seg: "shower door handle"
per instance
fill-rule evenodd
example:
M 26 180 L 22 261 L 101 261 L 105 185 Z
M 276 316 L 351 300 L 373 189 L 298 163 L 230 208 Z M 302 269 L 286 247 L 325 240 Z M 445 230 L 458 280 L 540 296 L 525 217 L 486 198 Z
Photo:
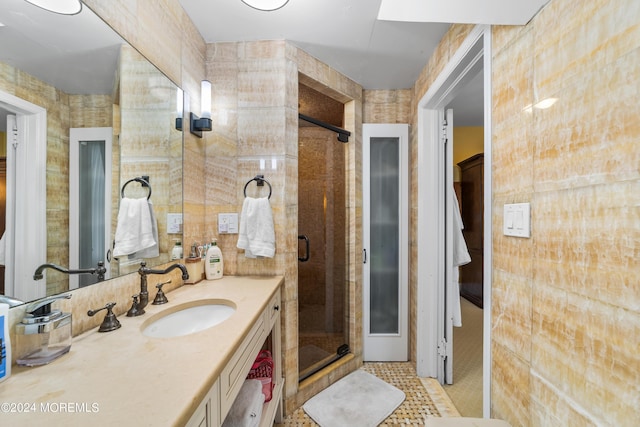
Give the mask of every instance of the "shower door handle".
M 297 240 L 305 240 L 306 252 L 304 257 L 298 257 L 299 262 L 305 262 L 309 260 L 310 250 L 310 243 L 309 238 L 305 235 L 299 235 Z

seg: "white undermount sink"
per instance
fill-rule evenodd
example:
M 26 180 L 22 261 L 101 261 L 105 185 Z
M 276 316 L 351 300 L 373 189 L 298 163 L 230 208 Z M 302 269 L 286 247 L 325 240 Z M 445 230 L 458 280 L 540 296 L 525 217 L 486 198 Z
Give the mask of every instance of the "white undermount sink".
M 167 309 L 167 314 L 160 313 L 152 318 L 142 326 L 142 332 L 144 336 L 159 338 L 165 338 L 182 336 L 205 330 L 221 323 L 230 317 L 236 310 L 235 305 L 230 301 L 222 301 L 218 300 L 214 302 L 200 302 L 196 305 L 189 303 Z

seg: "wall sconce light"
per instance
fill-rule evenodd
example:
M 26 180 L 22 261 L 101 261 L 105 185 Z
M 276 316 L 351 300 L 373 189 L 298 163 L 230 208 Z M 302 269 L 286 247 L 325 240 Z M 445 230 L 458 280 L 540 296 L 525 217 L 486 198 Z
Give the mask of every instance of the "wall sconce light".
M 177 88 L 176 93 L 176 110 L 175 129 L 179 131 L 183 131 L 182 121 L 183 123 L 183 110 L 184 102 L 183 91 L 181 88 Z
M 46 10 L 52 12 L 60 14 L 69 15 L 74 15 L 79 13 L 82 9 L 82 3 L 78 0 L 25 0 L 29 3 Z
M 245 4 L 255 9 L 263 11 L 273 11 L 281 8 L 287 4 L 289 0 L 240 0 Z
M 191 112 L 190 115 L 190 132 L 198 137 L 202 138 L 202 131 L 212 131 L 211 108 L 211 83 L 204 79 L 201 83 L 201 113 L 202 117 L 197 116 Z

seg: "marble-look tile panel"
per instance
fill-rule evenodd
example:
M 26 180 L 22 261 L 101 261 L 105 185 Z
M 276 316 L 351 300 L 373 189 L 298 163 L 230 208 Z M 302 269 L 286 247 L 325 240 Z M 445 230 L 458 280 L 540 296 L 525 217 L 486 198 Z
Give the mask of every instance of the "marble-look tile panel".
M 219 62 L 207 62 L 207 75 L 212 85 L 212 103 L 214 107 L 211 111 L 224 107 L 228 109 L 236 110 L 238 106 L 238 65 L 237 61 L 223 61 Z M 217 120 L 220 126 L 224 124 L 222 120 Z
M 557 288 L 551 284 L 541 283 L 534 289 L 533 306 L 533 345 L 531 368 L 557 389 L 557 399 L 568 401 L 601 423 L 607 422 L 613 425 L 622 425 L 635 418 L 640 398 L 638 387 L 640 380 L 640 363 L 637 357 L 637 341 L 628 338 L 640 335 L 640 314 L 610 305 Z M 562 318 L 558 318 L 558 313 L 562 313 Z
M 242 60 L 262 62 L 263 59 L 269 61 L 275 58 L 284 58 L 286 54 L 286 40 L 263 40 L 261 41 L 252 41 L 239 43 L 238 50 L 238 58 Z
M 560 99 L 551 109 L 536 112 L 537 126 L 540 130 L 535 158 L 536 187 L 540 192 L 601 184 L 614 181 L 640 178 L 640 153 L 637 149 L 637 140 L 640 135 L 640 125 L 638 121 L 640 110 L 637 100 L 640 95 L 640 89 L 635 82 L 635 76 L 640 75 L 640 46 L 634 54 L 628 55 L 611 64 L 592 73 L 585 79 L 553 94 Z M 602 93 L 607 93 L 607 98 L 602 97 Z
M 207 66 L 229 62 L 233 63 L 237 63 L 239 56 L 238 48 L 243 44 L 239 42 L 220 42 L 216 43 L 206 43 L 206 62 Z
M 266 156 L 273 155 L 279 155 L 284 153 L 284 146 L 286 135 L 286 127 L 287 119 L 286 110 L 283 106 L 276 108 L 262 108 L 240 109 L 238 113 L 238 152 L 239 156 L 260 155 Z
M 181 54 L 182 40 L 181 33 L 182 15 L 185 13 L 181 5 L 173 0 L 162 0 L 160 6 L 157 0 L 136 0 L 138 8 L 137 17 L 138 32 L 154 34 L 154 38 L 138 37 L 139 47 L 150 61 L 160 65 L 164 73 L 174 82 L 180 82 L 182 71 Z
M 241 206 L 241 198 L 238 204 L 238 189 L 240 180 L 237 173 L 237 165 L 238 161 L 236 157 L 223 155 L 218 155 L 214 152 L 208 154 L 205 162 L 205 176 L 203 182 L 206 186 L 207 190 L 205 196 L 206 205 L 237 205 L 238 213 Z
M 536 214 L 532 219 L 532 228 L 536 234 L 535 257 L 536 261 L 535 272 L 536 281 L 547 283 L 566 290 L 634 311 L 640 310 L 640 300 L 629 295 L 640 295 L 640 272 L 638 268 L 640 232 L 640 180 L 608 184 L 557 193 L 544 193 L 535 196 Z
M 640 26 L 637 19 L 640 14 L 638 3 L 630 2 L 623 7 L 607 7 L 611 2 L 604 0 L 598 0 L 585 5 L 574 4 L 567 6 L 561 4 L 550 6 L 549 13 L 540 14 L 535 26 L 537 35 L 535 52 L 536 62 L 536 85 L 541 100 L 550 96 L 573 81 L 582 81 L 585 76 L 593 73 L 619 58 L 623 57 L 639 47 L 637 41 L 640 36 Z
M 572 402 L 565 399 L 559 399 L 557 388 L 542 378 L 534 371 L 531 376 L 531 391 L 532 395 L 531 400 L 530 424 L 534 426 L 576 426 L 584 427 L 601 425 L 596 422 L 579 408 L 575 407 Z
M 492 342 L 499 344 L 513 353 L 523 361 L 530 362 L 531 352 L 531 324 L 532 286 L 529 278 L 504 272 L 500 270 L 495 270 L 493 275 L 492 290 L 492 315 L 491 326 Z
M 411 91 L 407 89 L 403 90 L 364 90 L 363 113 L 363 123 L 409 123 L 410 119 Z
M 286 125 L 284 139 L 284 153 L 290 158 L 298 159 L 298 149 L 299 129 L 298 125 L 299 121 L 297 109 L 289 108 L 285 108 L 285 117 Z
M 144 38 L 144 34 L 139 30 L 138 23 L 138 15 L 139 10 L 137 1 L 132 2 L 125 0 L 114 0 L 109 2 L 105 2 L 98 0 L 87 0 L 83 2 L 105 21 L 126 40 L 131 44 L 135 46 L 139 43 L 139 39 Z
M 276 57 L 269 59 L 262 59 L 258 61 L 253 58 L 239 61 L 238 66 L 238 108 L 252 108 L 281 107 L 287 105 L 287 94 L 286 90 L 287 86 L 287 65 L 291 62 L 282 57 Z
M 530 426 L 530 404 L 531 400 L 530 391 L 530 380 L 529 364 L 516 356 L 513 352 L 496 343 L 492 343 L 492 356 L 491 365 L 492 388 L 491 392 L 492 396 L 492 418 L 499 418 L 507 421 L 514 426 Z

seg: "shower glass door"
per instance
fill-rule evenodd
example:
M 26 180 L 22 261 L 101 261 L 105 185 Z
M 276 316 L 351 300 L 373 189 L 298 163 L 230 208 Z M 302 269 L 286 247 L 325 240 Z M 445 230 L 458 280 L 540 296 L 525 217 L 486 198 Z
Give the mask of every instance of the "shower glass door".
M 299 244 L 298 283 L 299 337 L 299 380 L 303 380 L 348 352 L 348 329 L 345 324 L 347 305 L 347 267 L 345 149 L 346 145 L 337 141 L 335 133 L 316 126 L 303 126 L 299 128 L 298 173 L 298 224 Z

